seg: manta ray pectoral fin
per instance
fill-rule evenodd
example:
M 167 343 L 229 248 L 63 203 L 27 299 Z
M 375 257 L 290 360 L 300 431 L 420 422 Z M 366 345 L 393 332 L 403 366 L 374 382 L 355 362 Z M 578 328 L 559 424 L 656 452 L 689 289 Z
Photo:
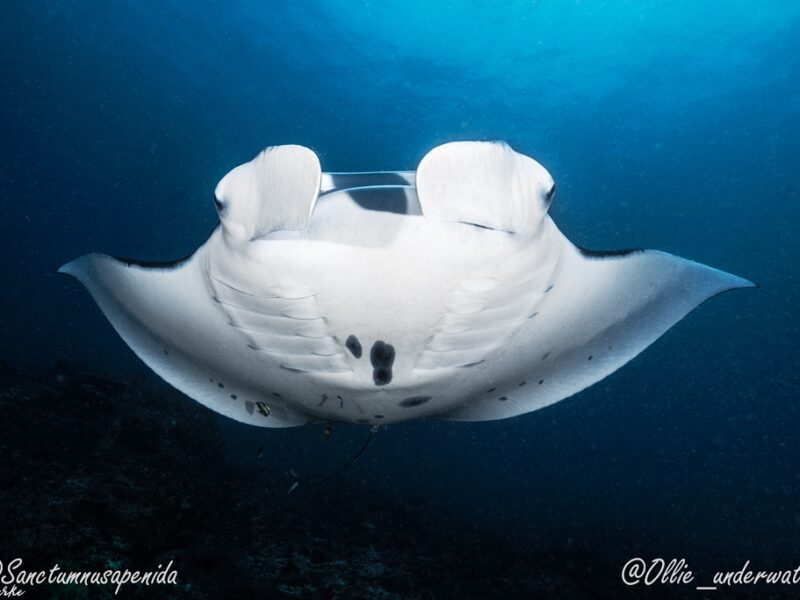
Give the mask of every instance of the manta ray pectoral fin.
M 416 180 L 417 191 L 424 216 L 429 219 L 461 222 L 513 233 L 525 233 L 534 231 L 546 215 L 554 188 L 553 178 L 538 162 L 515 151 L 504 142 L 453 142 L 436 147 L 422 159 L 417 169 Z
M 622 253 L 592 253 L 575 248 L 562 236 L 564 253 L 543 301 L 538 305 L 536 317 L 528 321 L 507 345 L 504 360 L 518 364 L 520 381 L 512 381 L 502 394 L 485 394 L 442 416 L 447 419 L 473 421 L 501 419 L 537 410 L 577 393 L 614 372 L 640 353 L 696 307 L 711 297 L 728 290 L 754 286 L 751 282 L 719 270 L 662 252 L 645 250 Z
M 207 258 L 203 247 L 191 257 L 177 265 L 145 266 L 99 254 L 86 255 L 62 266 L 58 272 L 74 276 L 85 286 L 120 336 L 148 366 L 170 384 L 212 410 L 238 421 L 265 427 L 284 427 L 306 424 L 308 417 L 295 409 L 278 401 L 265 390 L 256 388 L 245 378 L 233 376 L 253 352 L 233 352 L 240 342 L 212 299 L 200 267 Z M 269 402 L 270 409 L 268 417 L 253 408 L 259 402 Z M 254 363 L 253 371 L 260 366 Z
M 220 181 L 215 190 L 215 201 L 221 222 L 227 234 L 238 240 L 246 241 L 266 235 L 274 231 L 296 231 L 307 227 L 320 190 L 321 170 L 319 161 L 314 152 L 307 148 L 295 145 L 268 147 L 251 161 L 233 169 Z

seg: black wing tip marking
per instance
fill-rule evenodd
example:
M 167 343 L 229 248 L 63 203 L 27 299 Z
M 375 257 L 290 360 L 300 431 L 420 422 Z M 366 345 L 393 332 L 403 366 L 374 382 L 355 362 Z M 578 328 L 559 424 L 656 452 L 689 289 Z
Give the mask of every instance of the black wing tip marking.
M 645 252 L 645 249 L 631 249 L 609 250 L 593 250 L 584 248 L 577 246 L 577 248 L 581 254 L 583 256 L 587 258 L 595 258 L 599 259 L 606 258 L 619 258 L 631 255 Z
M 194 250 L 189 254 L 179 259 L 166 261 L 144 260 L 135 259 L 123 256 L 112 256 L 112 258 L 124 264 L 126 267 L 135 266 L 148 269 L 173 270 L 179 267 L 191 259 L 198 250 L 204 246 L 219 227 L 219 223 L 212 230 L 203 242 Z
M 133 259 L 133 258 L 121 256 L 113 256 L 114 259 L 122 263 L 127 267 L 134 266 L 150 269 L 173 270 L 175 269 L 190 259 L 194 252 L 193 253 L 179 259 L 170 261 L 157 261 Z

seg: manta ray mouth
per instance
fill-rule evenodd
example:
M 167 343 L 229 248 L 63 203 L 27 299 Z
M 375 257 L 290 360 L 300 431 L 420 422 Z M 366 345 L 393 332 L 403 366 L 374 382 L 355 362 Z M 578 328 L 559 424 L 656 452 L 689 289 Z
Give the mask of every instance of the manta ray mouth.
M 547 214 L 557 186 L 543 166 L 502 143 L 458 142 L 433 148 L 414 171 L 323 173 L 315 153 L 296 145 L 269 148 L 224 176 L 213 193 L 220 224 L 196 252 L 181 261 L 155 263 L 90 254 L 60 268 L 84 284 L 117 331 L 140 358 L 165 380 L 204 405 L 235 420 L 263 427 L 283 427 L 335 421 L 374 425 L 431 417 L 471 421 L 502 419 L 531 412 L 567 398 L 619 369 L 705 300 L 728 289 L 753 286 L 748 281 L 701 264 L 652 250 L 598 252 L 575 247 Z
M 351 199 L 360 207 L 367 210 L 403 215 L 421 215 L 421 209 L 414 186 L 402 185 L 391 186 L 377 186 L 363 187 L 341 190 L 348 193 Z

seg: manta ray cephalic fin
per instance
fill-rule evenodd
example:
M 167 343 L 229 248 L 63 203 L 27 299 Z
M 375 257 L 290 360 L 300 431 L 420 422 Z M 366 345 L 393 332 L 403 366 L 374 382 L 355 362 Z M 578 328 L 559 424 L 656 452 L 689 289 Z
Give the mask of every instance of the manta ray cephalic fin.
M 264 236 L 275 231 L 295 231 L 307 228 L 319 194 L 321 177 L 321 166 L 315 153 L 309 149 L 298 145 L 285 145 L 266 148 L 252 160 L 235 168 L 222 178 L 215 190 L 215 203 L 225 232 L 237 240 L 246 241 Z
M 552 176 L 536 161 L 515 151 L 504 142 L 452 142 L 434 148 L 420 161 L 416 176 L 417 191 L 424 216 L 434 220 L 462 222 L 511 233 L 527 234 L 535 231 L 545 216 L 555 188 Z

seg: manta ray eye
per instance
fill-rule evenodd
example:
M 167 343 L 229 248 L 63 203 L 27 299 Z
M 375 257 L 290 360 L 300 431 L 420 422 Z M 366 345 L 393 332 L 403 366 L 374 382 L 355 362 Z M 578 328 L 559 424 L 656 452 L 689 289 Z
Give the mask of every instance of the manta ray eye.
M 222 201 L 220 201 L 215 195 L 214 199 L 214 203 L 217 211 L 220 215 L 224 214 L 224 213 L 226 209 L 226 203 Z
M 546 195 L 546 202 L 549 204 L 552 200 L 556 190 L 556 186 L 554 183 L 553 185 L 549 191 Z

